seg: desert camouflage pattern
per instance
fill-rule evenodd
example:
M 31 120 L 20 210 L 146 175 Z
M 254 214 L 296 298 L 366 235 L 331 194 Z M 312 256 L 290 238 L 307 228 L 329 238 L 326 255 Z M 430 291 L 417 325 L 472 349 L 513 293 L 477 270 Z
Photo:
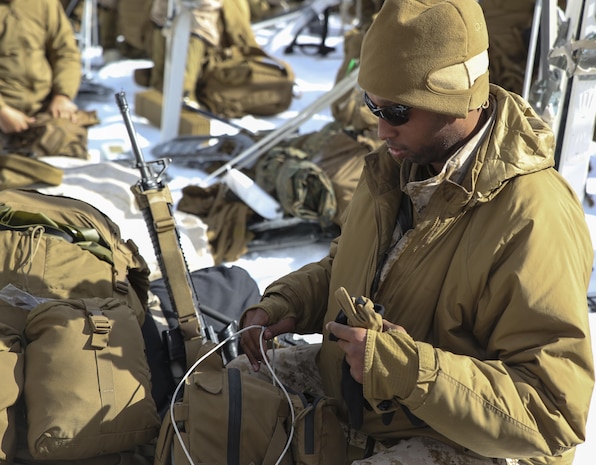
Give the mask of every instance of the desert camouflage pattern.
M 417 437 L 402 440 L 394 446 L 386 447 L 377 442 L 374 454 L 369 458 L 351 461 L 351 465 L 517 465 L 517 460 L 509 459 L 493 459 L 463 454 L 448 445 L 430 438 Z M 278 382 L 297 391 L 308 392 L 314 395 L 323 395 L 322 382 L 316 361 L 317 355 L 321 344 L 307 344 L 289 348 L 271 349 L 267 351 L 270 365 L 273 369 Z M 228 367 L 234 367 L 253 376 L 257 376 L 267 381 L 272 381 L 271 369 L 263 362 L 258 372 L 253 371 L 246 356 L 242 355 L 228 363 Z M 344 424 L 346 434 L 349 438 L 350 445 L 354 448 L 364 450 L 367 438 L 364 434 L 351 430 Z

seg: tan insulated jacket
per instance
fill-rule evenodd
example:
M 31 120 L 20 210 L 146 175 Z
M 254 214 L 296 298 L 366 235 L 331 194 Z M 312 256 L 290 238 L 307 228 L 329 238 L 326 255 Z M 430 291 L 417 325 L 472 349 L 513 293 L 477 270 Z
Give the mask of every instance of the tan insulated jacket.
M 192 8 L 192 13 L 190 31 L 194 34 L 202 38 L 212 45 L 217 46 L 220 41 L 220 33 L 218 27 L 219 16 L 222 8 L 223 0 L 202 0 L 196 7 Z M 154 0 L 151 7 L 150 18 L 157 26 L 162 27 L 167 24 L 168 16 L 168 0 Z
M 70 23 L 59 0 L 1 0 L 0 5 L 0 107 L 6 104 L 18 109 L 29 115 L 33 115 L 41 110 L 49 95 L 62 94 L 72 99 L 76 97 L 82 76 L 80 55 Z
M 268 312 L 272 322 L 295 315 L 300 333 L 322 332 L 324 323 L 335 318 L 339 309 L 332 292 L 343 285 L 352 296 L 365 295 L 385 307 L 385 318 L 404 327 L 409 334 L 368 332 L 363 391 L 375 411 L 365 411 L 364 432 L 381 439 L 424 435 L 433 436 L 488 457 L 519 458 L 521 463 L 570 464 L 577 444 L 585 440 L 585 424 L 594 381 L 587 303 L 587 288 L 591 272 L 593 249 L 580 202 L 560 174 L 553 167 L 553 134 L 523 100 L 493 85 L 490 92 L 496 100 L 497 119 L 489 135 L 484 139 L 463 182 L 446 181 L 439 185 L 422 214 L 415 213 L 415 225 L 400 243 L 400 254 L 377 286 L 375 279 L 390 244 L 406 180 L 423 176 L 424 169 L 405 162 L 400 168 L 383 147 L 367 156 L 363 175 L 346 214 L 341 236 L 331 245 L 329 256 L 276 281 L 265 292 L 260 306 Z M 319 364 L 327 393 L 340 398 L 342 352 L 325 332 Z M 380 413 L 396 411 L 388 426 L 382 423 Z M 409 418 L 401 406 L 406 406 L 416 419 Z

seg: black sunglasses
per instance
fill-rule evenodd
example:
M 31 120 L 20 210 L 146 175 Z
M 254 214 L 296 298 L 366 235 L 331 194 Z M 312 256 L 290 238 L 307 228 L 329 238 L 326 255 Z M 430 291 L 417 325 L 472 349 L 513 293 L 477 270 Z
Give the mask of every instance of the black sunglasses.
M 380 107 L 374 104 L 366 92 L 364 94 L 364 102 L 372 113 L 376 116 L 383 119 L 393 126 L 399 126 L 408 122 L 409 118 L 409 114 L 411 107 L 399 104 L 385 107 Z

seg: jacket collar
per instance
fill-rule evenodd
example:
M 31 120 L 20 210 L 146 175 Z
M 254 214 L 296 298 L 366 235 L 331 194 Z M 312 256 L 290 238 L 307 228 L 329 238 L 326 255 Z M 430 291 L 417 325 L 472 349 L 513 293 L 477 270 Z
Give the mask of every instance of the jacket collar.
M 443 176 L 439 184 L 443 190 L 443 196 L 447 201 L 467 208 L 490 200 L 505 186 L 508 181 L 518 176 L 546 169 L 554 166 L 554 133 L 524 99 L 495 85 L 491 85 L 491 98 L 494 103 L 494 121 L 486 124 L 493 129 L 484 137 L 475 137 L 466 145 L 464 150 L 470 150 L 468 155 L 460 150 L 450 160 L 457 168 L 447 176 Z M 408 192 L 408 184 L 415 180 L 422 181 L 431 177 L 428 167 L 407 162 L 398 163 L 388 154 L 385 143 L 365 158 L 368 186 L 373 196 L 379 196 L 397 187 L 415 197 L 416 192 Z

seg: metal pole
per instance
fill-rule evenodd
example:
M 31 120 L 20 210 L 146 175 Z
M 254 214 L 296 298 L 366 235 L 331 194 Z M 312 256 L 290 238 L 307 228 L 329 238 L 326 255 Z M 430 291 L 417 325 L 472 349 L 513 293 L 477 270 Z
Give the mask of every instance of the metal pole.
M 243 152 L 219 168 L 214 171 L 201 181 L 201 184 L 207 186 L 219 176 L 226 172 L 236 165 L 241 168 L 248 165 L 251 161 L 256 159 L 270 149 L 274 147 L 277 143 L 285 138 L 287 134 L 296 129 L 320 110 L 330 105 L 340 97 L 355 88 L 357 84 L 357 77 L 358 73 L 356 69 L 338 83 L 333 88 L 320 98 L 305 108 L 292 119 L 288 121 L 278 128 L 265 136 Z
M 540 28 L 540 24 L 542 12 L 542 0 L 536 0 L 530 37 L 527 57 L 523 88 L 522 95 L 524 99 L 528 100 L 533 77 L 533 71 L 535 60 L 536 50 Z
M 178 136 L 183 93 L 183 85 L 187 54 L 191 28 L 191 20 L 192 12 L 188 2 L 177 0 L 169 0 L 168 7 L 168 18 L 163 30 L 166 40 L 166 53 L 164 67 L 164 76 L 161 121 L 161 140 L 165 141 Z

